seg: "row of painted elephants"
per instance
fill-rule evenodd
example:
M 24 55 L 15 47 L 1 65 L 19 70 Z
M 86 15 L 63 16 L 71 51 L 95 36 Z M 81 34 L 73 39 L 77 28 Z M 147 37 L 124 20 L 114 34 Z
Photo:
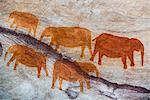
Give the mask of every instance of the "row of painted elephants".
M 128 68 L 127 67 L 126 61 L 127 57 L 129 58 L 131 62 L 131 66 L 134 66 L 134 51 L 140 51 L 141 53 L 141 61 L 143 66 L 144 54 L 144 46 L 141 41 L 135 38 L 131 38 L 115 36 L 107 33 L 103 33 L 101 34 L 97 37 L 92 40 L 95 41 L 96 41 L 95 46 L 93 53 L 92 52 L 91 43 L 92 39 L 91 35 L 91 31 L 88 29 L 80 27 L 46 27 L 44 31 L 42 32 L 40 37 L 40 41 L 42 41 L 43 37 L 51 37 L 51 40 L 50 45 L 55 45 L 57 50 L 58 48 L 59 50 L 59 46 L 70 47 L 70 48 L 75 47 L 81 47 L 81 57 L 84 57 L 84 51 L 87 46 L 91 55 L 91 56 L 90 60 L 93 61 L 96 54 L 97 53 L 99 53 L 99 59 L 98 64 L 102 65 L 101 64 L 101 59 L 104 55 L 111 58 L 121 58 L 124 66 L 124 69 Z M 36 29 L 38 25 L 39 21 L 39 19 L 34 15 L 30 13 L 26 12 L 13 11 L 9 16 L 9 19 L 13 20 L 13 22 L 10 26 L 11 28 L 15 25 L 16 25 L 15 30 L 19 27 L 23 27 L 29 30 L 29 32 L 30 34 L 32 30 L 34 34 L 34 38 L 36 35 Z
M 42 41 L 43 37 L 51 37 L 51 41 L 49 45 L 55 45 L 57 51 L 59 48 L 59 46 L 70 47 L 70 48 L 77 47 L 81 47 L 81 57 L 84 57 L 84 51 L 87 46 L 88 48 L 91 56 L 90 60 L 93 61 L 96 54 L 99 53 L 99 57 L 98 64 L 101 65 L 101 60 L 103 56 L 106 56 L 110 58 L 121 58 L 124 66 L 122 67 L 127 70 L 126 58 L 127 60 L 127 56 L 131 62 L 131 66 L 134 66 L 134 51 L 140 51 L 141 53 L 141 63 L 143 67 L 144 57 L 144 46 L 140 40 L 135 38 L 122 37 L 109 34 L 110 33 L 103 33 L 98 36 L 92 40 L 91 33 L 92 33 L 89 29 L 81 27 L 46 27 L 44 31 L 42 32 L 39 40 Z M 46 65 L 46 63 L 47 57 L 41 53 L 36 51 L 33 49 L 23 45 L 11 45 L 5 55 L 4 59 L 6 59 L 6 57 L 8 53 L 12 53 L 13 55 L 9 61 L 8 60 L 7 67 L 12 61 L 16 60 L 14 67 L 14 71 L 19 63 L 31 67 L 37 67 L 37 72 L 38 72 L 37 76 L 40 77 L 40 72 L 42 67 L 45 71 L 47 77 L 48 75 L 48 71 Z M 72 82 L 79 81 L 80 83 L 80 90 L 83 91 L 83 80 L 85 80 L 87 84 L 87 87 L 90 88 L 90 82 L 74 70 L 72 70 L 70 66 L 75 66 L 71 64 L 64 61 L 66 60 L 57 60 L 54 64 L 53 74 L 52 87 L 53 89 L 55 83 L 58 78 L 60 82 L 59 90 L 60 89 L 62 89 L 61 86 L 63 80 L 66 80 Z M 21 27 L 25 28 L 29 30 L 29 33 L 33 32 L 34 33 L 34 37 L 36 37 L 36 30 L 39 23 L 39 19 L 34 15 L 30 13 L 26 12 L 13 11 L 9 16 L 9 20 L 13 20 L 13 22 L 10 26 L 12 29 L 15 25 L 15 31 L 18 27 L 20 28 Z M 88 73 L 91 72 L 95 72 L 97 77 L 99 77 L 99 72 L 95 65 L 91 63 L 87 62 L 75 62 L 79 64 L 81 69 Z M 93 51 L 92 52 L 91 42 L 95 40 L 95 47 Z

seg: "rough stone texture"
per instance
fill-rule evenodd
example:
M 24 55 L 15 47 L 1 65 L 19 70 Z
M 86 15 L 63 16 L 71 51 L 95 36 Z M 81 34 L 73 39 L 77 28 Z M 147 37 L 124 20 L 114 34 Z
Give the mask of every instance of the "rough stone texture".
M 141 86 L 150 89 L 150 67 L 149 69 L 150 61 L 150 37 L 149 31 L 150 25 L 150 7 L 149 9 L 150 1 L 148 0 L 112 0 L 0 0 L 0 25 L 5 27 L 9 27 L 10 23 L 6 22 L 6 20 L 8 17 L 9 13 L 15 10 L 30 12 L 34 14 L 39 17 L 40 21 L 38 28 L 38 38 L 46 26 L 75 26 L 86 27 L 92 31 L 92 39 L 103 32 L 108 32 L 112 34 L 120 36 L 133 37 L 137 38 L 141 40 L 145 46 L 145 58 L 144 67 L 141 66 L 140 61 L 140 54 L 135 51 L 135 68 L 130 68 L 126 70 L 123 70 L 121 60 L 119 59 L 111 59 L 103 56 L 102 62 L 102 66 L 97 65 L 97 62 L 95 59 L 95 63 L 101 72 L 101 76 L 113 82 L 130 84 L 132 85 Z M 20 64 L 16 71 L 13 71 L 12 64 L 9 68 L 5 68 L 6 62 L 3 61 L 3 57 L 1 57 L 0 78 L 0 99 L 20 99 L 24 100 L 35 99 L 43 100 L 41 99 L 52 100 L 56 100 L 69 99 L 67 95 L 63 91 L 59 91 L 57 83 L 54 90 L 50 89 L 51 83 L 51 73 L 48 78 L 44 75 L 39 79 L 36 78 L 36 69 L 29 69 Z M 78 95 L 77 100 L 106 100 L 113 99 L 106 96 L 100 91 L 95 91 L 95 86 L 93 88 L 84 92 Z M 90 56 L 88 50 L 86 50 L 86 56 L 83 60 L 79 58 L 80 52 L 80 48 L 67 48 L 61 47 L 60 52 L 64 54 L 77 60 L 85 61 L 89 61 Z M 120 92 L 119 89 L 116 93 L 118 100 L 131 100 L 135 99 L 140 100 L 146 100 L 150 99 L 148 94 L 144 94 L 130 93 L 124 94 L 124 92 Z M 64 81 L 63 86 L 64 90 L 69 86 L 73 85 Z M 4 48 L 4 53 L 8 48 L 7 43 L 2 43 Z M 50 74 L 52 69 L 52 63 L 48 63 L 49 70 Z M 48 39 L 44 39 L 45 44 L 49 42 Z M 25 31 L 27 30 L 21 29 L 17 31 Z M 94 41 L 92 45 L 94 49 Z M 128 66 L 130 64 L 128 60 Z

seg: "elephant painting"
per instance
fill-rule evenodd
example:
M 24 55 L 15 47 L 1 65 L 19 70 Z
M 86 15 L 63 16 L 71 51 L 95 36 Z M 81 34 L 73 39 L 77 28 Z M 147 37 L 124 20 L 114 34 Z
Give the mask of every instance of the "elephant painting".
M 68 62 L 69 61 L 62 59 L 64 60 L 58 60 L 54 63 L 53 72 L 53 77 L 52 84 L 51 88 L 54 89 L 55 85 L 57 79 L 59 79 L 59 89 L 62 90 L 62 84 L 63 80 L 65 80 L 69 82 L 77 82 L 77 80 L 80 84 L 80 92 L 83 92 L 83 84 L 86 80 L 87 88 L 88 89 L 90 89 L 90 81 L 80 74 L 75 70 L 76 66 L 72 63 Z M 85 70 L 87 71 L 86 68 Z
M 15 31 L 16 31 L 18 27 L 22 27 L 28 29 L 31 34 L 31 32 L 32 30 L 34 34 L 34 38 L 36 35 L 36 31 L 39 21 L 39 20 L 36 16 L 32 14 L 27 12 L 13 11 L 11 14 L 10 12 L 9 19 L 14 21 L 13 22 L 10 26 L 12 28 L 15 24 L 16 26 Z
M 51 41 L 50 44 L 56 45 L 56 50 L 60 49 L 59 48 L 59 46 L 69 47 L 72 48 L 77 47 L 81 47 L 81 53 L 80 57 L 84 57 L 84 51 L 87 46 L 91 55 L 92 55 L 91 46 L 91 31 L 85 28 L 77 27 L 47 27 L 41 34 L 40 41 L 41 41 L 43 37 L 51 37 Z
M 124 69 L 127 69 L 127 65 L 126 62 L 127 56 L 131 62 L 131 66 L 132 66 L 136 65 L 134 63 L 134 51 L 140 51 L 141 53 L 141 63 L 143 67 L 144 55 L 144 46 L 138 39 L 134 38 L 121 37 L 112 35 L 107 33 L 104 33 L 100 35 L 94 39 L 93 40 L 93 41 L 96 40 L 95 48 L 93 52 L 92 57 L 91 56 L 90 60 L 93 61 L 95 56 L 97 53 L 98 51 L 99 55 L 99 59 L 98 64 L 101 65 L 101 60 L 104 55 L 107 57 L 114 58 L 121 58 L 124 66 Z
M 45 71 L 47 77 L 48 75 L 48 70 L 46 64 L 46 56 L 41 53 L 36 51 L 33 49 L 23 45 L 12 45 L 12 47 L 11 45 L 5 54 L 4 59 L 5 61 L 6 59 L 6 57 L 8 54 L 9 53 L 13 54 L 9 61 L 7 62 L 7 66 L 11 65 L 9 64 L 11 63 L 15 60 L 14 70 L 16 70 L 17 66 L 17 65 L 21 64 L 25 65 L 29 67 L 36 67 L 37 69 L 37 77 L 40 78 L 41 72 L 42 67 Z

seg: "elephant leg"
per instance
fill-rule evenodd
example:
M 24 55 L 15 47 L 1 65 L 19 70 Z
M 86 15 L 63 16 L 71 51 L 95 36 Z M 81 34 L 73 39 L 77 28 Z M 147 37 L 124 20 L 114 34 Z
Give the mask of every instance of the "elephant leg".
M 15 59 L 15 55 L 13 53 L 13 55 L 8 62 L 6 66 L 9 66 L 11 62 L 13 62 Z
M 42 33 L 39 39 L 39 41 L 43 41 L 42 40 L 44 36 Z
M 87 89 L 90 89 L 90 82 L 91 81 L 87 80 L 86 79 Z
M 91 43 L 89 43 L 88 46 L 89 51 L 92 58 L 92 50 Z
M 33 29 L 34 37 L 36 37 L 36 28 Z
M 127 69 L 126 59 L 126 55 L 124 55 L 123 57 L 122 55 L 122 60 L 124 67 L 124 69 Z
M 56 51 L 58 51 L 59 47 L 59 45 L 56 45 Z
M 48 71 L 47 67 L 44 67 L 44 68 L 46 75 L 47 77 L 48 75 Z
M 53 75 L 52 84 L 51 88 L 54 89 L 56 81 L 58 77 L 56 73 L 53 71 Z
M 101 61 L 102 57 L 103 56 L 101 52 L 99 50 L 99 59 L 98 64 L 101 65 Z
M 135 65 L 134 62 L 133 52 L 132 52 L 128 54 L 128 58 L 129 58 L 131 63 L 130 66 L 134 66 Z
M 18 61 L 16 61 L 14 66 L 14 70 L 16 70 L 17 65 L 19 64 Z
M 80 56 L 81 58 L 85 56 L 84 55 L 85 46 L 81 46 L 81 55 Z
M 99 71 L 97 69 L 96 71 L 96 77 L 99 77 L 100 75 Z
M 92 62 L 94 59 L 94 58 L 98 51 L 96 50 L 94 50 L 94 51 L 91 58 L 90 59 Z
M 38 69 L 38 72 L 37 77 L 40 78 L 41 71 L 41 67 L 40 66 L 36 69 Z
M 80 79 L 79 84 L 80 82 L 80 92 L 83 92 L 83 83 Z
M 59 89 L 62 90 L 62 85 L 63 79 L 61 78 L 59 78 Z

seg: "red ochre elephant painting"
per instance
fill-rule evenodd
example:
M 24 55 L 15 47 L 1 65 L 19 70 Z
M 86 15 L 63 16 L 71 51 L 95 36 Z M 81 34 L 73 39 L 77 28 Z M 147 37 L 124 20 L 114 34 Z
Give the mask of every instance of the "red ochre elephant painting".
M 16 31 L 18 27 L 22 27 L 28 29 L 30 34 L 32 30 L 34 34 L 34 38 L 36 35 L 36 31 L 39 21 L 39 20 L 36 16 L 32 14 L 27 12 L 13 11 L 14 12 L 10 13 L 9 18 L 9 20 L 13 20 L 13 23 L 9 26 L 12 28 L 15 24 L 16 26 L 15 31 Z
M 143 67 L 144 55 L 144 45 L 140 42 L 141 41 L 135 38 L 131 38 L 115 36 L 107 33 L 103 33 L 94 39 L 92 40 L 95 41 L 96 39 L 95 47 L 91 58 L 89 59 L 92 61 L 93 61 L 96 54 L 99 53 L 99 59 L 98 64 L 101 65 L 101 60 L 104 55 L 107 57 L 114 58 L 121 58 L 124 66 L 124 69 L 127 69 L 127 65 L 126 62 L 127 56 L 131 62 L 131 66 L 132 66 L 136 65 L 134 63 L 134 51 L 140 51 L 141 53 L 141 63 Z
M 51 37 L 51 41 L 50 44 L 56 45 L 56 49 L 58 50 L 60 46 L 68 47 L 72 48 L 77 47 L 81 47 L 81 53 L 80 57 L 84 57 L 84 51 L 87 46 L 91 55 L 92 55 L 91 46 L 91 31 L 85 28 L 77 27 L 47 27 L 41 34 L 40 41 L 41 41 L 43 37 Z

